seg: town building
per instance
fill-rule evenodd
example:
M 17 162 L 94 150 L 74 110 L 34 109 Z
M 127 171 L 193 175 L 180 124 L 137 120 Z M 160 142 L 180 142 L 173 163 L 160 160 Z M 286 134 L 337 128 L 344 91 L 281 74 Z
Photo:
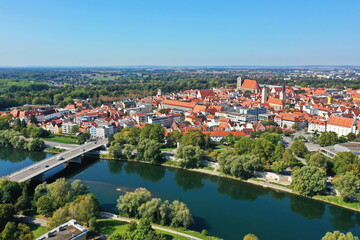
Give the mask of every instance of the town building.
M 79 224 L 78 224 L 76 220 L 73 219 L 53 229 L 36 239 L 37 240 L 86 240 L 87 236 L 88 230 L 83 227 Z

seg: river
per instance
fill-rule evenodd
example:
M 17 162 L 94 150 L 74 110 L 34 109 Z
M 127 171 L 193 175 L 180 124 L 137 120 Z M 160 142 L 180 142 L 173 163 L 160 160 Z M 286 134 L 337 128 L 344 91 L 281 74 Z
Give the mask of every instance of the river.
M 349 210 L 287 193 L 283 193 L 234 180 L 178 169 L 133 162 L 125 162 L 106 160 L 98 160 L 86 165 L 71 164 L 67 170 L 59 175 L 67 176 L 69 180 L 80 179 L 97 197 L 102 207 L 109 211 L 116 211 L 116 201 L 120 195 L 139 187 L 144 187 L 151 191 L 154 197 L 158 197 L 164 200 L 179 200 L 185 202 L 190 209 L 196 222 L 190 228 L 200 231 L 207 228 L 209 234 L 225 239 L 233 240 L 241 239 L 246 233 L 254 233 L 259 236 L 261 240 L 305 240 L 319 240 L 328 231 L 338 230 L 343 231 L 350 231 L 359 236 L 360 232 L 360 214 Z M 12 153 L 20 155 L 17 162 L 15 155 L 10 157 L 9 152 L 3 153 L 10 150 L 0 149 L 0 164 L 1 174 L 8 174 L 7 168 L 18 170 L 28 161 L 36 161 L 46 156 L 42 153 L 31 153 L 31 156 L 20 154 L 18 150 Z

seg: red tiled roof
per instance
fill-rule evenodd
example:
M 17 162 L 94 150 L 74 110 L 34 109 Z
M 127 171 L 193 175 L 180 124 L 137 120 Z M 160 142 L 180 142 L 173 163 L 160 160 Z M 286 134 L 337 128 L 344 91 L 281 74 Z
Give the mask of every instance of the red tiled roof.
M 334 116 L 331 116 L 328 122 L 328 125 L 332 125 L 344 127 L 351 128 L 355 120 L 352 118 L 348 118 L 336 116 L 332 115 Z
M 184 102 L 173 100 L 165 99 L 167 100 L 164 100 L 163 104 L 176 106 L 181 107 L 188 108 L 192 108 L 193 110 L 194 106 L 195 108 L 196 102 Z
M 267 102 L 267 103 L 277 105 L 283 105 L 283 101 L 281 99 L 273 98 L 269 98 Z
M 243 82 L 241 87 L 243 88 L 252 89 L 260 89 L 260 88 L 256 80 L 245 79 L 244 82 Z

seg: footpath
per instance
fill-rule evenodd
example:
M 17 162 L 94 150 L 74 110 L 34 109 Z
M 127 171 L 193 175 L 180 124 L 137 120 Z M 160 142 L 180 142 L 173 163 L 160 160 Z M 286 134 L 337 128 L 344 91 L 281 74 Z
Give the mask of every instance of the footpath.
M 14 217 L 18 219 L 21 222 L 25 223 L 34 224 L 46 227 L 48 226 L 47 220 L 21 215 L 14 215 Z M 100 219 L 111 219 L 125 222 L 129 222 L 134 221 L 138 222 L 140 220 L 134 219 L 132 219 L 124 217 L 120 217 L 112 213 L 106 212 L 101 212 L 100 215 Z M 163 227 L 157 226 L 152 224 L 152 227 L 157 230 L 159 230 L 170 233 L 185 237 L 192 240 L 203 240 L 203 239 L 189 235 L 189 234 L 184 233 L 173 230 Z

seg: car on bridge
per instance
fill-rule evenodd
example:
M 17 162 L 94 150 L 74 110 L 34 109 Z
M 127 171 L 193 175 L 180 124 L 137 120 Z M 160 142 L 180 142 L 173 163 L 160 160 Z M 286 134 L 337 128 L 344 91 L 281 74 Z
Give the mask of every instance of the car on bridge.
M 61 156 L 58 156 L 57 159 L 58 160 L 62 160 L 65 159 Z

